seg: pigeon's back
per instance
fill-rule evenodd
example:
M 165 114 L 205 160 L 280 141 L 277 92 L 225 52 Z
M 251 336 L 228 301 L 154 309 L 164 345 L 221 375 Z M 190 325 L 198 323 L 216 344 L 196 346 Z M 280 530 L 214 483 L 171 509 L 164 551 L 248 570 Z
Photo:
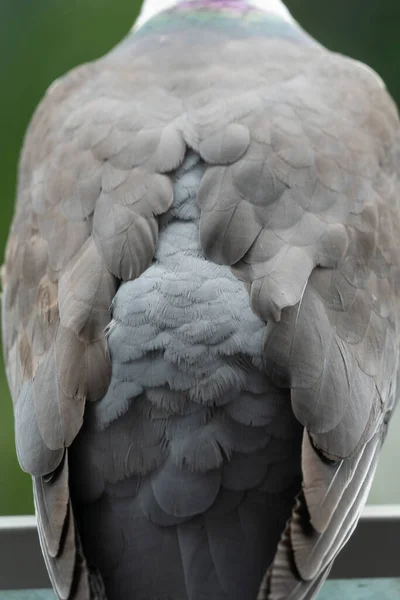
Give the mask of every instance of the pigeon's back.
M 246 290 L 228 268 L 206 260 L 199 241 L 199 211 L 195 201 L 204 166 L 198 155 L 190 153 L 174 176 L 174 201 L 159 235 L 153 264 L 135 280 L 122 284 L 114 299 L 108 337 L 113 370 L 110 386 L 104 398 L 86 410 L 85 423 L 70 453 L 73 498 L 86 554 L 101 570 L 109 598 L 168 599 L 255 599 L 263 574 L 271 561 L 300 484 L 300 456 L 301 428 L 293 416 L 288 390 L 280 390 L 262 371 L 262 347 L 265 325 L 251 310 Z
M 3 313 L 4 345 L 15 411 L 17 452 L 22 468 L 32 474 L 41 545 L 53 585 L 60 599 L 159 600 L 307 600 L 314 598 L 337 554 L 353 532 L 368 493 L 395 399 L 398 362 L 400 260 L 396 248 L 400 231 L 398 169 L 399 122 L 394 106 L 378 77 L 354 61 L 328 52 L 291 21 L 241 2 L 191 0 L 153 18 L 103 59 L 73 71 L 51 88 L 31 123 L 21 161 L 18 200 L 7 252 Z

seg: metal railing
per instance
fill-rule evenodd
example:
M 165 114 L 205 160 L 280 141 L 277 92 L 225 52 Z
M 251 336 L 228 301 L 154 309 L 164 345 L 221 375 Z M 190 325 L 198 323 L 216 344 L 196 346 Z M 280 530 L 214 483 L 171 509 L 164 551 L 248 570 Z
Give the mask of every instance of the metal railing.
M 340 579 L 387 578 L 400 578 L 400 505 L 390 505 L 374 506 L 370 505 L 365 508 L 358 526 L 350 541 L 340 554 L 331 573 L 331 578 Z M 34 516 L 18 516 L 16 517 L 0 517 L 0 590 L 49 588 L 50 584 L 41 554 Z

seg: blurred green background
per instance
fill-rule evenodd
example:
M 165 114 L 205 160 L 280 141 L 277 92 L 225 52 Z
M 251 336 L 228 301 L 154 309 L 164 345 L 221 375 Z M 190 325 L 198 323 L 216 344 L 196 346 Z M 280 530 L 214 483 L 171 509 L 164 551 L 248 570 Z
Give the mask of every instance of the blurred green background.
M 105 53 L 128 32 L 141 5 L 141 0 L 0 0 L 0 171 L 1 191 L 0 214 L 0 253 L 2 257 L 13 208 L 17 162 L 25 128 L 35 107 L 51 82 L 67 70 L 78 64 L 95 58 Z M 395 99 L 400 103 L 400 45 L 399 41 L 400 11 L 400 0 L 287 0 L 286 4 L 300 24 L 319 40 L 331 49 L 345 53 L 369 64 L 382 76 Z M 29 476 L 20 472 L 15 456 L 11 404 L 2 363 L 0 369 L 0 515 L 33 513 Z M 370 499 L 373 503 L 400 503 L 400 483 L 393 474 L 399 469 L 390 470 L 400 457 L 400 410 L 392 427 Z

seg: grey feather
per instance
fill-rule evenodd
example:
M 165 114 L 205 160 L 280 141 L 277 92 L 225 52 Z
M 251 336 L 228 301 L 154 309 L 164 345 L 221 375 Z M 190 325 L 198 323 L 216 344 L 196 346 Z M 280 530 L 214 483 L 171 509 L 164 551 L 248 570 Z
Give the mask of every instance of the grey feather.
M 64 453 L 63 449 L 53 450 L 49 449 L 41 435 L 37 423 L 34 408 L 32 389 L 32 384 L 27 382 L 23 384 L 15 411 L 16 430 L 15 432 L 17 456 L 22 469 L 36 477 L 40 477 L 51 473 L 57 468 L 61 461 Z

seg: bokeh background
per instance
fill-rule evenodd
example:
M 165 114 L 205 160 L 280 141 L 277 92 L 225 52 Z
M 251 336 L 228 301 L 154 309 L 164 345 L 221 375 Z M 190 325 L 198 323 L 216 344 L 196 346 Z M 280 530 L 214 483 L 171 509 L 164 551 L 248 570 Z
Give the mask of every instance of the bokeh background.
M 13 207 L 18 157 L 25 129 L 35 107 L 51 82 L 60 75 L 77 64 L 95 59 L 105 53 L 128 32 L 140 8 L 141 0 L 0 0 L 0 254 L 2 258 Z M 395 99 L 400 103 L 400 0 L 286 0 L 287 5 L 298 22 L 321 42 L 333 50 L 347 54 L 370 65 L 382 76 Z M 15 455 L 13 436 L 12 409 L 2 363 L 0 363 L 0 515 L 15 514 L 28 514 L 33 512 L 30 478 L 19 470 Z M 400 409 L 392 425 L 369 501 L 373 503 L 400 503 L 400 480 L 398 465 L 400 458 Z

